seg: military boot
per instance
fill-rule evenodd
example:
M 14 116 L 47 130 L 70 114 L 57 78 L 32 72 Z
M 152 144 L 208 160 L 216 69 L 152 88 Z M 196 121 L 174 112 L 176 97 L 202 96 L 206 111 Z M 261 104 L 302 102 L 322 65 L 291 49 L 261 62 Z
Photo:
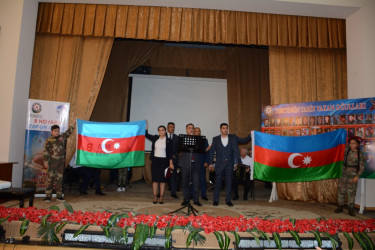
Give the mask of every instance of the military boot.
M 334 213 L 342 213 L 343 211 L 343 207 L 344 206 L 340 205 L 334 210 Z
M 353 207 L 349 207 L 348 212 L 349 215 L 351 216 L 355 216 L 354 208 Z

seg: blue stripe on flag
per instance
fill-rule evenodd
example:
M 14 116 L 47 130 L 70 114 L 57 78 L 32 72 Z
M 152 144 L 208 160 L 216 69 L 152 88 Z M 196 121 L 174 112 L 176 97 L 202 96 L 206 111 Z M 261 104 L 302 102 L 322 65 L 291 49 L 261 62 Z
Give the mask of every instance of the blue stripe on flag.
M 118 122 L 114 123 L 100 122 L 96 122 L 88 121 L 77 119 L 77 133 L 84 136 L 100 138 L 125 138 L 132 137 L 140 135 L 145 135 L 146 123 L 145 119 L 141 121 L 127 122 Z
M 344 129 L 338 129 L 338 130 L 322 134 L 307 136 L 296 137 L 272 135 L 255 131 L 254 136 L 254 144 L 264 148 L 282 152 L 286 152 L 295 153 L 297 152 L 302 153 L 319 151 L 328 149 L 333 148 L 341 144 L 346 144 L 347 131 Z

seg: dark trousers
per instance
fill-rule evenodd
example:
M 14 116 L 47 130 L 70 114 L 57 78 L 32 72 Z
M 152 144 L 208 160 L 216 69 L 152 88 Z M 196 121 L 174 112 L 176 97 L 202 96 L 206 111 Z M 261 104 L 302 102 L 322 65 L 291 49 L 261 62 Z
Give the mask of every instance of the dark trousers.
M 190 170 L 190 166 L 186 165 L 182 166 L 182 186 L 184 198 L 184 201 L 190 201 L 190 190 L 189 186 L 190 178 L 192 182 L 193 192 L 193 201 L 198 203 L 199 199 L 199 165 L 192 163 L 191 166 L 191 171 Z M 190 177 L 190 172 L 191 172 L 191 176 Z
M 233 175 L 233 197 L 239 198 L 238 187 L 239 184 L 243 184 L 244 186 L 244 192 L 243 197 L 244 199 L 248 197 L 249 192 L 252 186 L 252 182 L 254 182 L 250 180 L 250 175 L 249 173 L 245 173 L 245 175 L 243 179 L 239 179 L 234 172 Z
M 177 163 L 174 163 L 174 169 L 170 178 L 169 183 L 171 191 L 171 195 L 176 195 L 176 194 L 178 187 L 178 180 L 177 167 L 178 169 Z
M 215 177 L 214 198 L 214 202 L 219 202 L 222 179 L 225 178 L 226 199 L 226 202 L 230 202 L 232 198 L 232 188 L 233 168 L 233 164 L 229 164 L 227 163 L 223 165 L 222 164 L 221 168 L 215 168 Z
M 202 198 L 207 197 L 206 188 L 207 190 L 206 173 L 206 169 L 203 164 L 199 168 L 199 184 L 201 192 L 201 196 Z
M 100 178 L 100 169 L 93 168 L 87 167 L 78 167 L 80 168 L 75 168 L 75 171 L 81 176 L 83 180 L 81 188 L 81 191 L 86 192 L 87 192 L 88 186 L 88 184 L 91 178 L 93 178 L 94 179 L 95 189 L 97 192 L 101 191 L 100 185 L 101 187 Z

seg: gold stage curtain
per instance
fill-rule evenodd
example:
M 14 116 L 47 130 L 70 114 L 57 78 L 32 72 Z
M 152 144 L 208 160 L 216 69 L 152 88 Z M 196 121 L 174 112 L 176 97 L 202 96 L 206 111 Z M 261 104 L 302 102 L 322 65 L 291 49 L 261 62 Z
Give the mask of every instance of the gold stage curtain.
M 319 101 L 342 99 L 347 99 L 347 84 L 346 53 L 345 49 L 308 49 L 298 48 L 270 47 L 269 50 L 270 69 L 269 67 L 270 81 L 271 104 Z M 305 201 L 313 201 L 335 203 L 337 202 L 337 179 L 326 180 L 307 182 L 285 183 L 277 183 L 278 194 L 281 199 Z
M 90 117 L 100 89 L 114 39 L 110 37 L 91 37 L 75 36 L 53 35 L 37 34 L 35 42 L 29 98 L 33 99 L 37 99 L 66 102 L 70 102 L 70 114 L 69 118 L 70 124 L 76 118 L 88 120 Z M 76 136 L 72 135 L 68 141 L 67 152 L 67 160 L 71 159 L 75 150 L 75 146 Z
M 198 42 L 224 44 L 258 45 L 315 48 L 346 48 L 345 19 L 340 19 L 298 16 L 219 10 L 165 7 L 87 4 L 61 3 L 40 3 L 37 22 L 37 33 L 44 33 L 70 35 L 97 36 L 151 40 Z

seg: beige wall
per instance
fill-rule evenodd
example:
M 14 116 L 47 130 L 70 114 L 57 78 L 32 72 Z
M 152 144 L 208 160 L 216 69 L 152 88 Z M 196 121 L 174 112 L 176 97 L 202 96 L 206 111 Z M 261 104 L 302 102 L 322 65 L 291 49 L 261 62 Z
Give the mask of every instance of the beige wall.
M 356 12 L 349 17 L 346 22 L 347 34 L 348 86 L 348 98 L 375 97 L 375 26 L 375 1 L 371 0 L 363 1 L 363 6 Z M 358 186 L 356 200 L 356 204 L 360 205 L 361 201 L 361 190 L 363 193 L 363 205 L 366 207 L 375 207 L 375 197 L 372 193 L 372 190 L 375 190 L 375 179 L 361 179 Z
M 1 119 L 0 126 L 0 140 L 1 144 L 0 157 L 0 161 L 9 161 L 20 162 L 14 166 L 12 182 L 13 186 L 21 186 L 22 182 L 22 161 L 23 161 L 26 120 L 27 98 L 28 98 L 31 70 L 37 11 L 37 1 L 31 0 L 0 0 L 0 7 L 0 82 L 1 86 L 0 95 Z
M 348 76 L 348 98 L 375 97 L 375 26 L 375 1 L 371 0 L 367 0 L 363 2 L 363 6 L 346 20 L 347 34 L 347 44 Z
M 9 146 L 13 105 L 14 85 L 16 73 L 16 69 L 21 22 L 22 17 L 23 1 L 4 0 L 0 2 L 0 28 L 1 26 L 0 35 L 0 79 L 1 89 L 0 93 L 1 107 L 1 115 L 0 140 L 1 144 L 0 161 L 7 161 L 9 156 Z

